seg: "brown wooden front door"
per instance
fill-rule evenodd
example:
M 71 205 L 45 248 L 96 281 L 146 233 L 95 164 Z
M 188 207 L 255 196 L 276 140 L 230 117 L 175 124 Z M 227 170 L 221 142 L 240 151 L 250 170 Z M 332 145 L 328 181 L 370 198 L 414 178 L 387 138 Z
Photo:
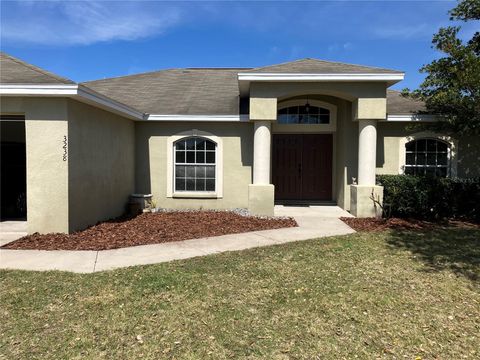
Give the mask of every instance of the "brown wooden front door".
M 314 200 L 329 201 L 332 197 L 332 158 L 333 142 L 331 134 L 275 134 L 273 138 L 272 167 L 272 180 L 275 187 L 275 200 Z

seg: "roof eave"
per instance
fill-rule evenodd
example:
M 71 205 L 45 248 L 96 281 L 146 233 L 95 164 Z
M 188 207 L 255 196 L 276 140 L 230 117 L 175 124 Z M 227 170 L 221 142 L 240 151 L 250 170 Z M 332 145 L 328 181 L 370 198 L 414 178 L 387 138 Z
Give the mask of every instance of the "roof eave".
M 145 114 L 126 105 L 109 98 L 90 89 L 82 85 L 74 84 L 0 84 L 0 96 L 15 96 L 38 97 L 68 97 L 112 112 L 134 120 L 144 120 Z
M 403 80 L 405 75 L 403 72 L 391 73 L 258 73 L 247 72 L 238 74 L 239 87 L 241 95 L 248 93 L 249 85 L 252 82 L 383 82 L 390 86 Z
M 419 114 L 412 113 L 408 114 L 387 114 L 387 116 L 385 120 L 382 121 L 393 122 L 434 122 L 439 120 L 439 117 L 435 115 L 431 114 Z
M 394 81 L 398 82 L 404 79 L 404 73 L 398 72 L 400 73 L 238 73 L 238 80 L 241 81 L 314 81 Z

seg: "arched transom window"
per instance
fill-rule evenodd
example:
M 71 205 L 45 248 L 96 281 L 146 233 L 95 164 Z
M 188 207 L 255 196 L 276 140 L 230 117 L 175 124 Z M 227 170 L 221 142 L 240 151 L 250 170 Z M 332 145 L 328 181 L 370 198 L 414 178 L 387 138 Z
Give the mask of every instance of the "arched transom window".
M 406 155 L 405 168 L 405 174 L 416 175 L 425 175 L 445 177 L 449 174 L 449 161 L 450 153 L 449 144 L 443 141 L 436 139 L 426 138 L 428 139 L 419 139 L 408 142 L 405 146 Z
M 184 191 L 207 192 L 216 192 L 216 154 L 217 144 L 210 140 L 200 137 L 188 137 L 174 142 L 175 156 L 175 187 L 174 191 L 179 192 Z
M 279 109 L 277 122 L 281 124 L 330 124 L 330 110 L 322 107 L 314 106 L 308 104 L 308 101 L 305 105 L 284 107 L 284 108 Z

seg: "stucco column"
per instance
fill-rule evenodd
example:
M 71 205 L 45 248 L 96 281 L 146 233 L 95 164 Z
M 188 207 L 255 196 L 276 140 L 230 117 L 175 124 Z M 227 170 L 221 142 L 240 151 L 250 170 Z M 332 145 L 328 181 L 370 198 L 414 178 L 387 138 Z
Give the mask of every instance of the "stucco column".
M 358 162 L 358 185 L 375 185 L 376 154 L 377 135 L 376 124 L 376 120 L 358 120 L 359 130 Z
M 379 204 L 383 204 L 383 187 L 376 185 L 376 149 L 377 139 L 376 120 L 368 119 L 358 119 L 359 130 L 358 153 L 358 184 L 350 186 L 351 194 L 351 199 L 350 210 L 353 215 L 357 217 L 374 217 L 381 216 L 382 210 Z
M 271 150 L 271 121 L 254 121 L 254 140 L 253 163 L 253 184 L 260 185 L 265 185 L 270 184 L 270 172 Z
M 271 122 L 276 121 L 277 115 L 277 98 L 260 94 L 256 94 L 251 87 L 250 100 L 250 110 L 249 117 L 253 124 L 253 165 L 252 184 L 249 185 L 249 201 L 248 205 L 250 213 L 258 215 L 274 216 L 274 187 L 271 183 L 270 179 L 271 157 Z
M 271 143 L 271 120 L 254 120 L 253 165 L 252 184 L 249 185 L 249 210 L 252 214 L 270 216 L 274 216 L 274 186 L 270 183 Z

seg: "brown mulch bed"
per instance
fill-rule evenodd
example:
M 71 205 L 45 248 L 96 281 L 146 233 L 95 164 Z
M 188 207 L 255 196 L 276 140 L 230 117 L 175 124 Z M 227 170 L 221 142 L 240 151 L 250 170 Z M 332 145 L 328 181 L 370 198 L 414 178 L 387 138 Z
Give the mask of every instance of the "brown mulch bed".
M 390 229 L 401 230 L 426 230 L 441 226 L 468 227 L 480 227 L 479 224 L 454 220 L 448 220 L 441 222 L 434 222 L 412 219 L 391 218 L 387 219 L 365 218 L 358 218 L 342 217 L 341 220 L 356 231 L 362 231 L 366 232 L 373 231 L 381 231 Z
M 37 233 L 23 237 L 2 247 L 8 249 L 64 250 L 104 250 L 141 245 L 162 243 L 214 236 L 297 226 L 296 220 L 289 218 L 265 218 L 250 216 L 243 216 L 233 212 L 223 211 L 190 211 L 188 212 L 173 212 L 145 213 L 132 218 L 120 218 L 101 223 L 81 231 L 71 234 L 54 233 L 41 235 Z

